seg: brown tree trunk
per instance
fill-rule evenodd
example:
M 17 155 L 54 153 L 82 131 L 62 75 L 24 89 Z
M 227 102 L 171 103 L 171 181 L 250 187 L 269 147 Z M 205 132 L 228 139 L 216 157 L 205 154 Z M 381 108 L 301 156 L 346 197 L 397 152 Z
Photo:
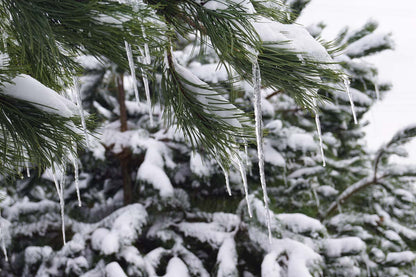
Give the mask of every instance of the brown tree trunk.
M 132 188 L 131 171 L 129 166 L 132 158 L 131 151 L 129 148 L 124 148 L 121 153 L 117 154 L 120 161 L 120 164 L 123 181 L 124 205 L 128 205 L 128 204 L 132 203 L 132 195 L 133 191 Z M 118 100 L 120 112 L 120 131 L 123 132 L 128 130 L 127 121 L 127 112 L 125 102 L 125 93 L 123 81 L 123 74 L 120 74 L 117 78 Z
M 118 100 L 120 112 L 120 124 L 121 122 L 120 131 L 122 132 L 127 131 L 127 114 L 125 102 L 125 93 L 123 79 L 123 74 L 120 74 L 117 78 Z

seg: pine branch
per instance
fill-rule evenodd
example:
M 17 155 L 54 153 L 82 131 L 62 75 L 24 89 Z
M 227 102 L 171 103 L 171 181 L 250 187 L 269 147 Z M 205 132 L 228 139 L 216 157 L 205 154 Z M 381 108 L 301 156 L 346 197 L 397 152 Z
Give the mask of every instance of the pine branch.
M 325 219 L 334 212 L 339 209 L 339 205 L 343 204 L 352 196 L 363 189 L 371 185 L 378 184 L 379 184 L 379 180 L 375 178 L 372 175 L 371 177 L 365 178 L 354 184 L 350 186 L 340 194 L 337 198 L 321 216 L 321 219 Z M 382 177 L 378 179 L 381 179 L 384 177 Z
M 77 125 L 79 129 L 81 125 L 80 119 L 75 117 L 69 118 L 46 112 L 38 107 L 27 101 L 0 94 L 0 146 L 2 159 L 1 160 L 0 174 L 5 175 L 12 175 L 19 172 L 22 168 L 31 164 L 36 165 L 40 168 L 39 172 L 41 172 L 46 168 L 52 167 L 54 163 L 63 164 L 67 162 L 67 156 L 69 152 L 76 154 L 77 147 L 83 147 L 83 136 L 75 130 Z
M 76 1 L 68 0 L 56 1 L 26 0 L 18 1 L 6 0 L 1 2 L 0 17 L 0 28 L 7 33 L 7 48 L 3 50 L 10 56 L 10 68 L 17 68 L 21 71 L 24 70 L 36 79 L 49 87 L 59 91 L 66 85 L 71 84 L 73 73 L 81 69 L 75 58 L 81 54 L 90 55 L 100 58 L 105 58 L 125 69 L 129 68 L 125 53 L 124 40 L 133 45 L 142 45 L 147 42 L 154 50 L 158 49 L 163 43 L 157 39 L 164 36 L 165 31 L 160 21 L 151 8 L 144 6 L 136 11 L 128 5 L 109 0 L 101 1 Z M 147 36 L 145 40 L 141 27 L 146 27 Z
M 167 107 L 167 116 L 168 124 L 171 125 L 175 122 L 182 130 L 194 149 L 200 147 L 205 151 L 214 157 L 218 158 L 227 169 L 233 157 L 245 140 L 251 140 L 254 136 L 254 132 L 250 126 L 248 116 L 233 105 L 219 93 L 215 91 L 183 67 L 176 63 L 172 54 L 168 48 L 167 53 L 168 69 L 162 81 L 162 86 L 165 103 Z
M 396 133 L 388 143 L 380 148 L 377 152 L 374 160 L 373 169 L 372 175 L 368 177 L 363 179 L 344 190 L 322 215 L 322 219 L 326 218 L 335 211 L 337 210 L 339 205 L 345 203 L 349 198 L 363 189 L 369 186 L 378 184 L 382 184 L 381 180 L 389 178 L 398 178 L 406 176 L 415 176 L 415 172 L 414 168 L 405 168 L 401 167 L 398 171 L 390 166 L 382 172 L 381 177 L 379 174 L 381 163 L 385 156 L 386 155 L 393 153 L 392 148 L 393 148 L 406 143 L 416 136 L 416 126 L 412 126 L 402 129 Z

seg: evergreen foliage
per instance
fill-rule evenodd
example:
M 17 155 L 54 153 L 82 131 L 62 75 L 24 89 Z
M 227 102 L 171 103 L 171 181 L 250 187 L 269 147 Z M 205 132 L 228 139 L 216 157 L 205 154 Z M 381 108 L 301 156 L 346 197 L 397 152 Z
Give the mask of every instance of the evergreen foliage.
M 376 33 L 377 23 L 370 22 L 357 31 L 344 30 L 332 43 L 317 44 L 322 26 L 310 26 L 309 32 L 292 24 L 308 1 L 301 0 L 282 3 L 272 0 L 250 1 L 135 1 L 2 1 L 0 29 L 5 31 L 5 46 L 0 46 L 6 65 L 0 69 L 3 92 L 0 98 L 4 118 L 1 122 L 3 160 L 1 184 L 5 193 L 2 203 L 1 241 L 7 248 L 9 260 L 1 260 L 2 275 L 7 276 L 378 276 L 412 276 L 416 254 L 414 167 L 391 164 L 389 156 L 406 154 L 401 146 L 415 135 L 414 125 L 401 131 L 375 154 L 369 153 L 363 142 L 362 117 L 372 104 L 389 89 L 389 84 L 377 84 L 377 70 L 361 58 L 392 47 L 390 36 Z M 82 105 L 87 112 L 96 116 L 99 126 L 88 148 L 71 148 L 75 141 L 82 147 L 81 123 L 74 104 L 68 104 L 69 114 L 63 114 L 9 95 L 7 88 L 20 85 L 18 78 L 28 74 L 44 84 L 59 91 L 71 85 L 74 72 L 80 73 Z M 269 191 L 272 238 L 269 242 L 254 136 L 254 128 L 251 122 L 253 92 L 257 84 L 253 80 L 253 65 L 257 60 L 261 75 L 261 97 L 264 133 L 265 170 Z M 45 168 L 53 166 L 55 161 L 62 164 L 70 150 L 79 152 L 76 160 L 59 179 L 64 188 L 66 245 L 62 244 L 60 205 L 53 178 Z M 352 97 L 360 124 L 354 124 L 348 95 L 343 88 L 344 71 L 350 76 Z M 322 166 L 315 122 L 318 108 L 327 167 Z M 246 202 L 239 169 L 231 167 L 240 161 L 248 174 L 248 193 Z M 150 124 L 149 107 L 144 101 L 148 80 L 153 103 L 150 113 L 154 123 Z M 125 45 L 132 47 L 136 76 L 132 76 Z M 36 166 L 26 178 L 22 168 L 27 159 Z M 7 180 L 16 170 L 23 177 L 11 186 Z M 78 207 L 77 185 L 81 191 L 82 207 Z M 272 41 L 261 28 L 267 28 L 274 36 Z M 151 63 L 147 63 L 146 48 L 150 50 Z M 135 84 L 141 101 L 135 99 Z M 267 24 L 256 22 L 260 15 Z M 252 210 L 252 218 L 248 212 L 248 203 Z

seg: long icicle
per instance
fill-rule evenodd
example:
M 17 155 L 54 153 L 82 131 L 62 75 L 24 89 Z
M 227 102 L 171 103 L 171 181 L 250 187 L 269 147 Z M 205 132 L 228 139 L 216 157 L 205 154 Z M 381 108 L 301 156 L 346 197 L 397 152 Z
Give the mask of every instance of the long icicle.
M 139 103 L 139 96 L 135 68 L 133 56 L 130 44 L 126 41 L 125 42 L 125 47 L 129 65 L 131 77 L 132 77 L 133 84 L 133 88 L 135 96 L 136 102 Z
M 1 245 L 3 253 L 5 257 L 5 261 L 8 262 L 8 257 L 7 250 L 5 244 L 4 239 L 2 239 Z
M 246 172 L 244 166 L 240 157 L 237 157 L 236 160 L 238 164 L 241 176 L 243 182 L 243 186 L 245 193 L 245 197 L 247 205 L 247 207 L 250 219 L 252 217 L 252 213 L 251 206 L 249 200 L 248 186 Z
M 225 178 L 227 193 L 228 191 L 229 196 L 232 196 L 232 192 L 230 186 L 229 178 L 229 174 L 228 172 L 223 165 L 219 162 L 218 163 L 220 166 L 223 172 Z
M 30 167 L 29 162 L 26 162 L 26 169 L 27 177 L 31 177 L 30 171 Z
M 60 178 L 61 177 L 59 189 L 60 189 L 60 199 L 61 215 L 62 229 L 62 233 L 64 245 L 66 245 L 65 225 L 64 217 L 65 213 L 64 208 L 64 188 L 65 174 L 63 170 L 62 169 Z
M 315 119 L 316 127 L 319 139 L 320 151 L 322 159 L 323 165 L 324 168 L 326 165 L 326 161 L 324 152 L 322 134 L 320 120 L 317 107 L 316 100 L 317 99 L 313 99 L 313 103 L 314 107 L 313 107 L 315 115 Z
M 5 257 L 5 261 L 8 262 L 8 258 L 7 251 L 5 243 L 5 231 L 4 220 L 5 219 L 1 218 L 1 214 L 0 217 L 1 221 L 0 228 L 0 232 L 1 246 L 3 253 Z
M 60 204 L 61 215 L 62 233 L 62 234 L 64 245 L 66 244 L 65 230 L 64 213 L 64 204 L 63 191 L 63 187 L 61 190 L 61 186 L 58 181 L 56 176 L 56 172 L 55 167 L 56 169 L 57 165 L 54 165 L 53 169 L 49 169 L 49 175 L 51 175 L 53 179 L 58 196 Z
M 153 118 L 151 106 L 151 102 L 149 84 L 148 78 L 146 73 L 143 67 L 142 68 L 142 73 L 144 86 L 148 110 L 149 114 L 150 126 L 153 126 Z M 151 61 L 150 53 L 149 48 L 147 43 L 144 43 L 144 48 L 143 63 L 146 65 L 150 65 Z M 142 26 L 142 29 L 143 37 L 146 41 L 146 35 L 144 26 Z
M 353 101 L 352 96 L 350 89 L 350 82 L 347 76 L 344 76 L 343 79 L 344 85 L 349 98 L 350 103 L 351 107 L 352 115 L 353 115 L 354 123 L 356 124 L 358 123 L 355 111 L 355 106 Z
M 249 176 L 252 176 L 252 166 L 251 162 L 249 158 L 248 151 L 248 144 L 247 139 L 244 139 L 244 149 L 246 165 L 248 169 L 248 172 Z
M 79 168 L 77 160 L 74 155 L 70 152 L 70 157 L 73 163 L 74 169 L 74 179 L 76 190 L 77 198 L 78 202 L 78 206 L 81 207 L 82 205 L 80 193 L 79 184 Z
M 257 59 L 253 62 L 253 66 L 252 68 L 253 72 L 254 100 L 254 107 L 256 132 L 256 136 L 258 155 L 258 159 L 260 178 L 261 185 L 263 192 L 263 196 L 265 208 L 267 226 L 268 228 L 269 242 L 271 243 L 272 238 L 271 229 L 271 219 L 268 201 L 269 201 L 265 177 L 264 168 L 264 153 L 263 149 L 262 124 L 261 94 L 261 75 L 259 65 Z
M 74 76 L 73 81 L 74 79 L 74 87 L 75 97 L 77 105 L 81 118 L 81 122 L 85 137 L 87 148 L 91 147 L 90 146 L 88 134 L 86 124 L 83 107 L 82 106 L 81 96 L 80 85 L 78 77 Z

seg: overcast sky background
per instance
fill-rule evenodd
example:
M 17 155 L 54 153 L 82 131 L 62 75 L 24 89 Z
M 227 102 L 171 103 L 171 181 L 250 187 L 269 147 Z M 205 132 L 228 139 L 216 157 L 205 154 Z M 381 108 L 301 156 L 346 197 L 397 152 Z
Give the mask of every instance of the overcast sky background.
M 393 83 L 393 88 L 383 100 L 375 104 L 363 119 L 370 121 L 370 125 L 365 128 L 369 149 L 375 149 L 388 140 L 400 128 L 416 123 L 416 90 L 415 86 L 416 80 L 416 0 L 312 0 L 301 16 L 299 22 L 306 26 L 310 24 L 322 21 L 328 26 L 322 36 L 327 39 L 331 39 L 345 26 L 349 26 L 353 29 L 360 27 L 371 18 L 379 22 L 379 32 L 391 32 L 396 45 L 395 50 L 384 52 L 367 60 L 377 65 L 379 71 L 379 80 Z M 410 159 L 416 162 L 416 140 L 409 145 Z

